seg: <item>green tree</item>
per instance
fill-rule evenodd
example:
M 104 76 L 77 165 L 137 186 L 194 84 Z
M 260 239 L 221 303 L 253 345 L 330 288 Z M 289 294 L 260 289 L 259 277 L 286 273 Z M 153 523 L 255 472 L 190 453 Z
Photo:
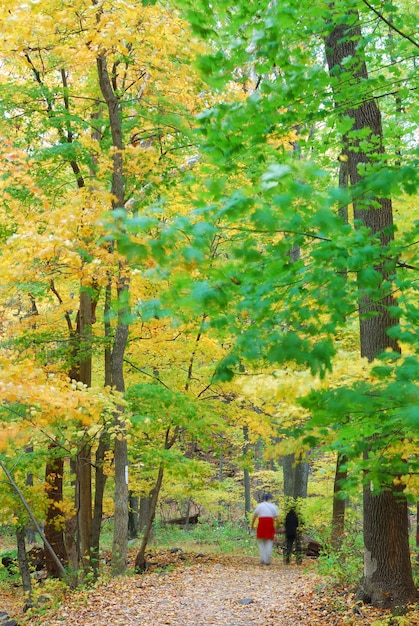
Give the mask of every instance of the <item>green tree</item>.
M 209 83 L 222 90 L 228 81 L 234 82 L 241 97 L 230 103 L 226 97 L 200 116 L 204 155 L 217 166 L 210 172 L 206 190 L 197 201 L 189 230 L 183 221 L 181 229 L 193 238 L 198 259 L 200 247 L 196 224 L 214 236 L 229 233 L 224 263 L 204 276 L 194 275 L 190 291 L 195 307 L 211 302 L 213 326 L 222 325 L 237 339 L 217 371 L 220 380 L 229 380 L 252 360 L 268 366 L 291 364 L 328 379 L 339 350 L 360 344 L 362 356 L 375 363 L 367 382 L 363 381 L 361 359 L 356 384 L 340 382 L 341 390 L 317 393 L 305 403 L 316 415 L 304 425 L 306 447 L 326 441 L 351 461 L 351 481 L 362 466 L 365 486 L 365 595 L 376 604 L 405 602 L 415 596 L 408 551 L 406 503 L 403 485 L 415 471 L 414 449 L 403 452 L 403 441 L 415 439 L 415 381 L 417 342 L 411 331 L 417 311 L 414 282 L 408 273 L 414 271 L 417 252 L 412 246 L 418 228 L 408 220 L 394 240 L 391 196 L 409 206 L 408 196 L 417 190 L 417 156 L 409 127 L 416 119 L 411 109 L 407 118 L 399 121 L 406 131 L 395 138 L 393 120 L 398 119 L 391 91 L 399 88 L 398 73 L 408 102 L 414 102 L 415 86 L 411 59 L 418 44 L 397 28 L 397 70 L 378 52 L 385 41 L 381 27 L 389 22 L 369 3 L 333 3 L 333 10 L 304 3 L 218 3 L 215 8 L 203 1 L 188 12 L 196 32 L 210 38 L 215 52 L 201 60 L 201 68 Z M 413 23 L 402 2 L 392 6 L 392 19 L 406 23 L 406 34 Z M 351 186 L 348 191 L 338 186 L 337 173 L 341 161 L 347 162 Z M 340 207 L 349 205 L 355 228 L 340 216 Z M 298 161 L 290 145 L 297 126 L 300 149 Z M 290 245 L 300 248 L 300 259 L 290 259 Z M 354 333 L 345 346 L 341 333 L 345 328 Z M 406 345 L 405 355 L 399 356 L 399 340 Z M 377 100 L 386 114 L 383 127 Z M 359 336 L 353 321 L 356 314 L 360 321 Z M 327 53 L 330 76 L 322 62 Z M 403 285 L 402 299 L 393 295 Z M 288 425 L 285 431 L 293 437 L 293 429 Z M 402 421 L 402 408 L 410 418 Z M 384 564 L 389 549 L 392 558 Z M 378 548 L 378 537 L 386 539 Z M 403 165 L 399 164 L 402 143 Z M 390 528 L 397 528 L 396 539 Z M 389 507 L 384 515 L 382 503 Z M 336 410 L 337 397 L 342 405 Z
M 376 171 L 385 166 L 383 132 L 380 112 L 376 99 L 366 97 L 359 104 L 343 110 L 342 115 L 353 121 L 344 138 L 343 154 L 347 159 L 350 182 L 354 190 L 352 197 L 355 222 L 368 228 L 372 241 L 379 241 L 380 257 L 374 265 L 359 272 L 359 288 L 360 345 L 361 355 L 371 361 L 387 350 L 401 352 L 397 340 L 388 332 L 399 322 L 393 288 L 396 260 L 387 246 L 393 237 L 394 225 L 391 199 L 383 194 L 366 194 L 358 190 L 369 164 Z M 416 592 L 411 570 L 410 557 L 407 502 L 403 494 L 403 485 L 401 481 L 376 489 L 369 480 L 368 469 L 368 450 L 365 450 L 364 507 L 364 563 L 363 598 L 377 605 L 395 602 L 407 602 L 415 598 Z M 334 16 L 334 26 L 325 41 L 327 60 L 335 91 L 335 99 L 338 106 L 342 106 L 341 95 L 339 85 L 343 77 L 356 83 L 369 82 L 366 64 L 361 52 L 363 39 L 358 14 L 354 8 L 343 14 L 342 10 Z M 375 288 L 361 276 L 368 270 L 374 274 Z

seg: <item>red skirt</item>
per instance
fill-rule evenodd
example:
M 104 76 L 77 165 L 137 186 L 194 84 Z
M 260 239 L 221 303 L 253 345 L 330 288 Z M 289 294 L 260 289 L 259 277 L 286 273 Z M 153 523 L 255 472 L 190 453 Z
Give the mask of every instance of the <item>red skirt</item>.
M 257 532 L 256 535 L 257 539 L 269 539 L 273 540 L 275 534 L 274 521 L 274 517 L 260 517 L 258 520 Z

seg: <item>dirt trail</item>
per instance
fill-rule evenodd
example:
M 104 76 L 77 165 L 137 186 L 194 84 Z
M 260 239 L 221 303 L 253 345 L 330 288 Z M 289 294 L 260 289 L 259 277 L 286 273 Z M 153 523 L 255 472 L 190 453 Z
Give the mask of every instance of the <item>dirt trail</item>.
M 32 618 L 29 623 L 39 626 L 61 626 L 65 624 L 73 626 L 210 626 L 296 626 L 300 624 L 337 624 L 349 622 L 330 622 L 313 620 L 308 621 L 303 595 L 311 591 L 315 583 L 315 576 L 294 565 L 285 567 L 279 559 L 270 566 L 261 566 L 256 558 L 232 558 L 200 563 L 198 558 L 194 564 L 179 566 L 170 571 L 165 570 L 112 580 L 76 600 L 76 596 L 42 618 Z M 304 611 L 299 614 L 299 605 Z
M 196 554 L 185 554 L 181 551 L 159 552 L 150 562 L 150 569 L 146 574 L 125 576 L 98 583 L 95 588 L 69 592 L 59 605 L 48 591 L 48 584 L 38 590 L 44 597 L 42 607 L 44 615 L 21 613 L 22 597 L 13 599 L 0 591 L 0 608 L 7 611 L 22 626 L 326 626 L 370 625 L 378 619 L 389 618 L 390 613 L 354 605 L 353 595 L 346 589 L 338 591 L 325 585 L 325 580 L 316 575 L 308 559 L 301 565 L 285 566 L 278 555 L 270 566 L 261 566 L 257 558 Z M 408 625 L 419 626 L 419 617 L 413 606 Z M 319 593 L 319 586 L 326 592 Z

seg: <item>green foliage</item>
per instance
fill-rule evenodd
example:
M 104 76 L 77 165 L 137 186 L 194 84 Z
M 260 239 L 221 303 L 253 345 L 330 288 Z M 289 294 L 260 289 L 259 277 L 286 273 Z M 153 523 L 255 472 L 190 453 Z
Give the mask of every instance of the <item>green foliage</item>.
M 143 383 L 134 385 L 127 390 L 126 398 L 132 415 L 131 420 L 134 427 L 143 432 L 155 442 L 161 434 L 165 437 L 166 429 L 182 429 L 191 437 L 206 437 L 206 429 L 211 422 L 214 431 L 221 423 L 210 403 L 205 408 L 206 420 L 203 419 L 203 408 L 199 403 L 184 392 L 173 391 L 156 383 L 152 384 Z
M 385 353 L 372 369 L 373 376 L 367 380 L 356 382 L 350 385 L 325 390 L 313 391 L 300 401 L 311 415 L 304 428 L 309 431 L 311 444 L 318 443 L 327 438 L 327 433 L 333 431 L 338 432 L 338 437 L 331 439 L 330 447 L 347 456 L 352 462 L 347 486 L 353 489 L 355 477 L 362 479 L 364 469 L 368 470 L 368 480 L 378 485 L 392 484 L 395 476 L 405 476 L 417 472 L 418 468 L 414 448 L 408 443 L 416 440 L 419 414 L 417 379 L 418 373 L 418 361 L 413 355 L 403 357 L 396 353 Z M 391 446 L 391 451 L 387 455 L 383 455 L 384 446 Z M 362 459 L 363 454 L 368 448 L 368 460 Z M 317 431 L 317 437 L 312 436 Z
M 211 553 L 220 554 L 229 554 L 254 555 L 255 551 L 254 539 L 244 527 L 237 524 L 225 523 L 209 522 L 191 526 L 187 532 L 180 528 L 169 525 L 156 525 L 156 532 L 154 542 L 160 548 L 167 548 L 180 547 L 186 551 L 197 552 L 207 551 Z
M 13 550 L 9 550 L 2 552 L 0 556 L 0 560 L 4 558 L 8 558 L 13 559 L 14 563 L 7 568 L 2 564 L 0 564 L 0 582 L 2 586 L 6 586 L 9 584 L 19 584 L 20 574 L 18 565 L 17 560 L 17 550 L 15 549 Z
M 316 562 L 316 569 L 320 575 L 326 578 L 332 585 L 341 584 L 348 586 L 357 584 L 359 581 L 359 572 L 362 571 L 363 553 L 363 545 L 362 534 L 358 528 L 354 527 L 347 533 L 340 549 L 336 551 L 330 547 L 323 547 L 322 552 Z

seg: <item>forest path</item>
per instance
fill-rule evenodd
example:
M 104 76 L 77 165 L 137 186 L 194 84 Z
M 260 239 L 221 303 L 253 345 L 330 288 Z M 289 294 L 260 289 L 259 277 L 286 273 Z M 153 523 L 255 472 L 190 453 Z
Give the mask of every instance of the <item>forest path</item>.
M 343 621 L 331 614 L 326 616 L 322 606 L 317 616 L 313 611 L 310 600 L 313 596 L 313 589 L 320 579 L 302 565 L 284 565 L 278 556 L 269 567 L 260 565 L 257 558 L 245 557 L 216 557 L 196 554 L 192 563 L 188 558 L 173 569 L 157 569 L 146 574 L 117 578 L 84 593 L 78 592 L 69 596 L 59 609 L 50 611 L 42 617 L 32 617 L 28 623 L 40 626 L 133 626 L 286 626 L 325 624 L 349 624 L 348 617 Z
M 304 560 L 302 565 L 285 565 L 278 554 L 270 566 L 260 565 L 257 557 L 215 555 L 184 553 L 179 549 L 167 552 L 159 552 L 149 559 L 149 570 L 144 574 L 133 574 L 98 582 L 95 587 L 88 589 L 80 588 L 73 592 L 67 591 L 63 600 L 58 602 L 47 582 L 35 591 L 45 597 L 37 602 L 43 613 L 22 613 L 22 592 L 15 596 L 12 603 L 3 601 L 13 599 L 0 591 L 1 607 L 22 626 L 325 626 L 371 625 L 378 619 L 389 618 L 391 612 L 356 605 L 351 590 L 331 588 L 325 579 L 316 574 L 309 559 Z M 407 625 L 419 626 L 419 613 L 412 608 Z

